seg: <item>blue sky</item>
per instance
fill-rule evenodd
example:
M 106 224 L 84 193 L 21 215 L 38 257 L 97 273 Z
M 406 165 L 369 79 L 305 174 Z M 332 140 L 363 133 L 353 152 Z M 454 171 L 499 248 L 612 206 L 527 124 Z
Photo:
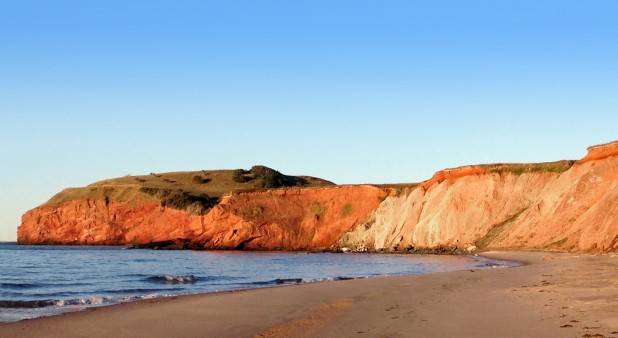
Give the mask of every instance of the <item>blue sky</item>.
M 208 1 L 0 1 L 0 240 L 14 240 L 21 214 L 43 202 L 65 187 L 82 186 L 104 178 L 155 172 L 248 167 L 262 163 L 289 174 L 309 174 L 342 183 L 414 182 L 426 179 L 439 169 L 467 164 L 502 162 L 532 162 L 582 158 L 587 146 L 618 139 L 618 2 L 610 1 Z

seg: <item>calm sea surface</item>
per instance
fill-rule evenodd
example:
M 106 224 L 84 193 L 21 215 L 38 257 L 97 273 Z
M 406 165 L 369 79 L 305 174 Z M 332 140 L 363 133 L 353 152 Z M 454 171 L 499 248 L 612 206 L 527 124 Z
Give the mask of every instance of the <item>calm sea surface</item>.
M 294 284 L 389 275 L 401 275 L 433 272 L 513 266 L 513 263 L 494 261 L 474 256 L 436 256 L 430 255 L 299 253 L 270 252 L 129 250 L 119 247 L 20 246 L 0 243 L 0 323 L 81 310 L 90 307 L 158 297 L 270 286 Z

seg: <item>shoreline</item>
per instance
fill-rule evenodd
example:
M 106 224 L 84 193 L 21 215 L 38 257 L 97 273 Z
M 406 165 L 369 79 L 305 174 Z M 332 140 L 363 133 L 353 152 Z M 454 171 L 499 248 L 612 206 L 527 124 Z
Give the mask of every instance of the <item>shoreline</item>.
M 334 282 L 301 284 L 288 287 L 272 287 L 159 298 L 92 308 L 81 311 L 8 323 L 0 323 L 0 336 L 63 337 L 89 336 L 94 337 L 232 336 L 237 337 L 339 337 L 343 336 L 436 337 L 444 336 L 475 337 L 493 336 L 512 337 L 532 336 L 541 337 L 618 337 L 618 258 L 615 254 L 601 255 L 536 252 L 485 252 L 482 257 L 523 263 L 517 267 L 343 280 Z
M 189 289 L 179 292 L 159 290 L 159 294 L 153 293 L 126 295 L 102 294 L 64 299 L 44 298 L 37 300 L 11 300 L 3 301 L 0 305 L 0 324 L 4 324 L 45 317 L 56 316 L 66 313 L 85 311 L 93 308 L 111 306 L 126 303 L 177 297 L 215 293 L 235 292 L 260 288 L 265 288 L 313 283 L 320 283 L 354 279 L 374 278 L 380 276 L 394 276 L 424 274 L 434 272 L 460 271 L 473 269 L 477 270 L 490 268 L 511 267 L 521 263 L 496 260 L 476 255 L 466 255 L 460 254 L 454 255 L 420 254 L 385 252 L 353 252 L 343 253 L 339 252 L 285 251 L 224 251 L 228 253 L 267 255 L 280 253 L 307 256 L 315 255 L 340 256 L 336 260 L 343 263 L 353 256 L 372 256 L 381 255 L 401 257 L 410 256 L 413 260 L 413 264 L 426 267 L 413 271 L 381 271 L 385 274 L 373 275 L 374 270 L 370 269 L 360 273 L 354 270 L 345 272 L 341 270 L 330 275 L 299 278 L 303 273 L 293 273 L 286 277 L 271 275 L 271 279 L 257 278 L 243 284 L 244 286 L 222 284 L 218 287 L 214 288 L 201 287 L 194 290 Z M 191 274 L 184 275 L 180 273 L 177 277 L 173 275 L 168 277 L 192 278 L 191 284 L 203 278 L 213 278 L 208 276 L 195 276 Z M 388 257 L 383 263 L 391 264 L 399 260 L 395 258 Z M 161 276 L 152 275 L 146 279 L 155 277 L 158 282 Z M 223 251 L 201 251 L 219 254 Z M 88 246 L 85 248 L 100 248 L 100 246 Z M 288 264 L 295 264 L 293 260 Z M 345 264 L 341 266 L 345 271 Z M 78 249 L 85 247 L 80 245 Z M 465 261 L 459 261 L 462 257 Z M 438 268 L 435 264 L 442 266 Z
M 92 244 L 47 242 L 43 243 L 20 243 L 19 241 L 9 242 L 0 242 L 0 245 L 4 244 L 22 246 L 45 247 L 50 246 L 79 248 L 82 247 L 90 247 L 97 248 L 104 247 L 121 248 L 127 250 L 145 250 L 168 251 L 186 251 L 209 252 L 267 252 L 303 253 L 305 254 L 328 253 L 338 254 L 343 253 L 366 254 L 383 254 L 387 255 L 391 254 L 430 255 L 463 256 L 483 255 L 484 251 L 479 252 L 475 249 L 471 251 L 465 248 L 446 246 L 438 246 L 434 248 L 425 248 L 411 249 L 405 248 L 398 250 L 389 249 L 385 248 L 381 249 L 365 249 L 361 250 L 344 247 L 329 247 L 309 249 L 270 248 L 254 249 L 247 250 L 230 248 L 210 249 L 205 249 L 185 248 L 174 240 L 166 240 L 141 244 Z

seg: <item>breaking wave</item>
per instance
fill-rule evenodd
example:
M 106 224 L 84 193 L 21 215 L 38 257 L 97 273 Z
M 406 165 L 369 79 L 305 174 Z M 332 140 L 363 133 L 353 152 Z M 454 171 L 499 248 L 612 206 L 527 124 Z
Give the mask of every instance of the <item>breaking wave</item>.
M 92 306 L 118 303 L 169 296 L 171 295 L 154 293 L 156 294 L 150 294 L 138 296 L 136 295 L 120 297 L 92 297 L 56 300 L 52 299 L 44 300 L 0 300 L 0 308 L 18 308 L 31 309 L 49 307 L 83 306 Z
M 260 285 L 289 285 L 300 284 L 321 282 L 332 281 L 336 281 L 356 279 L 352 277 L 328 277 L 326 278 L 280 278 L 273 280 L 265 282 L 254 282 L 249 284 Z
M 182 276 L 164 275 L 154 275 L 156 276 L 151 276 L 147 278 L 149 281 L 154 282 L 168 284 L 192 284 L 198 281 L 198 277 L 191 275 Z

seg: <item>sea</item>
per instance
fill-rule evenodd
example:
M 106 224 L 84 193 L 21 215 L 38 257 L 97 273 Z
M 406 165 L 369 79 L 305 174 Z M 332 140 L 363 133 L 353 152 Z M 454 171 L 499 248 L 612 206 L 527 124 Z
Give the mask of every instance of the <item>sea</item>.
M 414 255 L 410 254 L 274 252 L 220 251 L 191 251 L 185 250 L 167 251 L 144 249 L 129 249 L 124 247 L 80 246 L 24 246 L 13 243 L 0 243 L 0 322 L 9 322 L 82 310 L 87 308 L 161 297 L 266 287 L 285 286 L 306 283 L 333 282 L 341 280 L 382 276 L 407 275 L 446 271 L 511 267 L 516 263 L 497 261 L 477 256 Z

